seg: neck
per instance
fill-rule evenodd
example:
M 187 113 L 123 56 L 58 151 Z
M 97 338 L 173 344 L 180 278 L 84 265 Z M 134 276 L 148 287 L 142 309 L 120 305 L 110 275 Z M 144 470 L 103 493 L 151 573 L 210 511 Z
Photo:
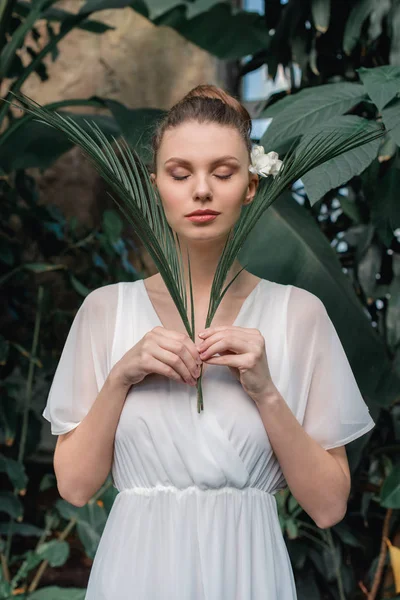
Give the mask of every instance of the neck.
M 209 244 L 205 241 L 192 243 L 193 241 L 189 245 L 180 239 L 180 244 L 182 255 L 183 268 L 187 294 L 190 293 L 189 275 L 187 253 L 189 253 L 193 294 L 200 296 L 209 296 L 211 289 L 216 269 L 225 244 L 225 240 L 218 244 Z M 224 282 L 224 288 L 243 267 L 236 258 L 229 271 Z M 229 289 L 230 293 L 238 289 L 238 283 L 243 275 L 239 275 Z

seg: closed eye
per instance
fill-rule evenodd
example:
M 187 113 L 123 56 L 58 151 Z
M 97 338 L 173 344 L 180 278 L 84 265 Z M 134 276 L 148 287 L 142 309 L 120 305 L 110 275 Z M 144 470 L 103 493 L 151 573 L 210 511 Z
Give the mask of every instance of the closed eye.
M 180 177 L 172 176 L 174 180 L 178 181 L 182 181 L 187 179 L 190 176 L 188 175 Z M 232 177 L 232 174 L 228 174 L 230 175 L 223 176 L 219 175 L 214 175 L 219 179 L 226 180 Z

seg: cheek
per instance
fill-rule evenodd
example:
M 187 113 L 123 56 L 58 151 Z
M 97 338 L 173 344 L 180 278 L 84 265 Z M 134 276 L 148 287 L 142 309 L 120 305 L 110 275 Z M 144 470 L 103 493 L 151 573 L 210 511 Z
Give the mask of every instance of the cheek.
M 158 183 L 158 188 L 163 204 L 165 213 L 173 212 L 177 209 L 182 207 L 185 198 L 187 202 L 187 192 L 184 191 L 184 186 L 177 185 L 176 182 L 169 182 L 166 180 Z

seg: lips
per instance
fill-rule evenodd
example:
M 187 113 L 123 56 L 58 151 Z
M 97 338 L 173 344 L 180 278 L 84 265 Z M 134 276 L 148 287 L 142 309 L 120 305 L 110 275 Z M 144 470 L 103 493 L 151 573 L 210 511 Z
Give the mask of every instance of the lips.
M 212 215 L 216 215 L 220 214 L 219 212 L 210 210 L 203 211 L 199 211 L 199 210 L 188 214 L 185 216 L 193 216 Z

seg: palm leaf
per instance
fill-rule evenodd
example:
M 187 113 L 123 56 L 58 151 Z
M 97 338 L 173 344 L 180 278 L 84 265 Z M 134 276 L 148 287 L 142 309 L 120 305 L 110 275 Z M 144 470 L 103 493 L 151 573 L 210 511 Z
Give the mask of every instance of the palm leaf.
M 187 302 L 179 237 L 170 227 L 167 221 L 159 194 L 152 185 L 146 168 L 137 153 L 121 138 L 120 142 L 113 138 L 122 158 L 118 157 L 112 145 L 96 124 L 87 123 L 88 131 L 84 130 L 71 119 L 46 109 L 22 93 L 14 94 L 26 111 L 37 117 L 39 121 L 63 131 L 71 141 L 80 146 L 101 176 L 105 179 L 118 198 L 111 196 L 128 220 L 132 223 L 142 242 L 153 259 L 178 310 L 189 336 L 194 342 L 194 306 L 189 253 L 188 264 L 191 305 L 191 325 L 187 315 Z M 234 261 L 250 232 L 262 214 L 280 195 L 293 182 L 315 167 L 354 148 L 370 142 L 384 135 L 386 131 L 382 125 L 361 119 L 353 122 L 353 128 L 314 131 L 304 135 L 296 149 L 297 137 L 293 143 L 277 175 L 262 179 L 252 203 L 244 209 L 234 227 L 230 230 L 214 275 L 205 327 L 209 327 L 220 302 L 232 283 L 244 268 L 239 271 L 222 291 L 222 287 Z M 197 381 L 197 397 L 198 413 L 203 409 L 201 374 Z

